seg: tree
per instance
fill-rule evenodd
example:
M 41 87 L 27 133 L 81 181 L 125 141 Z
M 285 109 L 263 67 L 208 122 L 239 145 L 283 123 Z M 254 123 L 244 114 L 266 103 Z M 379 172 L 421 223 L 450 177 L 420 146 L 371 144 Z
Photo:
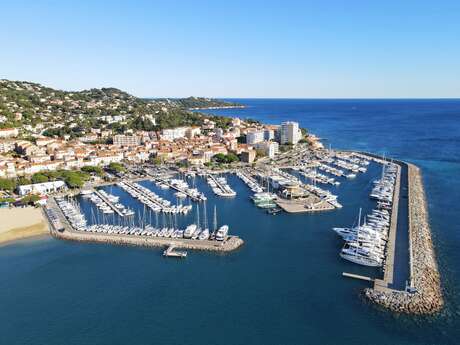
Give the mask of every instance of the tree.
M 97 166 L 86 166 L 82 168 L 81 167 L 81 171 L 92 174 L 92 173 L 97 175 L 99 176 L 103 176 L 104 174 L 104 173 L 103 169 Z
M 33 175 L 31 179 L 32 183 L 36 184 L 37 183 L 41 183 L 48 182 L 49 179 L 48 178 L 45 174 L 39 173 L 37 173 Z
M 108 169 L 112 171 L 120 173 L 121 172 L 125 172 L 126 170 L 126 168 L 120 163 L 113 162 L 109 164 Z
M 12 179 L 2 178 L 0 178 L 0 190 L 13 191 L 16 187 L 16 181 Z
M 33 204 L 40 200 L 40 199 L 39 195 L 33 194 L 29 194 L 21 199 L 21 201 L 25 204 Z
M 231 163 L 239 161 L 239 160 L 238 156 L 232 153 L 230 153 L 226 155 L 222 153 L 221 153 L 214 155 L 213 160 L 215 161 L 222 164 L 231 164 Z
M 20 185 L 27 185 L 32 184 L 32 181 L 29 179 L 23 176 L 22 176 L 18 178 L 17 184 Z

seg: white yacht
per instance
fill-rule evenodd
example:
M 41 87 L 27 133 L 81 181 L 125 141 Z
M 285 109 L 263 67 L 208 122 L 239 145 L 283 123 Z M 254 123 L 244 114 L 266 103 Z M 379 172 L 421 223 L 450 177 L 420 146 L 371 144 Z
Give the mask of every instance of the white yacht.
M 225 240 L 228 234 L 229 227 L 227 226 L 229 225 L 224 225 L 218 229 L 216 233 L 215 239 L 218 241 L 222 241 Z

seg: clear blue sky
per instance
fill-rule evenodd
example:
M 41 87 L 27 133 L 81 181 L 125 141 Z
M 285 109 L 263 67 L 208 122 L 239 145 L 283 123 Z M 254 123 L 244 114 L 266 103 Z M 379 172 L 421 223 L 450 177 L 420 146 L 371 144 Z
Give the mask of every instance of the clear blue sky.
M 173 1 L 24 1 L 16 0 L 1 2 L 0 37 L 0 78 L 35 81 L 57 88 L 75 90 L 93 87 L 114 86 L 138 96 L 165 97 L 199 96 L 234 97 L 460 97 L 460 1 L 355 1 L 351 0 L 337 1 Z

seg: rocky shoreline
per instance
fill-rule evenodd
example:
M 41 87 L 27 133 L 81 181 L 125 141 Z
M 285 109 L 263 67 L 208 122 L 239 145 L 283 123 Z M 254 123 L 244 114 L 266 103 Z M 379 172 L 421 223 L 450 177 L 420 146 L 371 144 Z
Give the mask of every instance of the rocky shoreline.
M 172 244 L 179 249 L 185 249 L 206 251 L 219 252 L 228 252 L 236 250 L 245 242 L 240 238 L 236 236 L 230 236 L 225 242 L 209 241 L 204 241 L 177 239 L 143 237 L 123 236 L 100 234 L 81 233 L 74 231 L 67 231 L 61 232 L 55 231 L 51 231 L 52 236 L 59 239 L 80 242 L 85 242 L 102 243 L 118 245 L 137 246 L 160 248 L 166 247 Z
M 410 266 L 411 264 L 410 292 L 387 289 L 379 291 L 369 288 L 365 290 L 365 296 L 373 302 L 394 312 L 420 315 L 427 314 L 433 314 L 441 310 L 444 304 L 439 273 L 433 246 L 429 224 L 425 193 L 419 168 L 412 164 L 405 163 L 408 167 L 409 209 Z

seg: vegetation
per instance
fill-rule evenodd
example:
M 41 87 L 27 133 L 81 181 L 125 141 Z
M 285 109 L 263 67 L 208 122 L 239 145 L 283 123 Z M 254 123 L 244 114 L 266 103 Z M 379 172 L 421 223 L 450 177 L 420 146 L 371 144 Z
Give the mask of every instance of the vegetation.
M 33 184 L 40 183 L 48 182 L 49 181 L 49 177 L 43 173 L 37 173 L 32 176 L 31 180 Z
M 73 138 L 86 135 L 89 128 L 106 128 L 111 129 L 116 133 L 122 133 L 127 129 L 154 131 L 181 126 L 196 125 L 202 125 L 205 115 L 197 112 L 191 112 L 189 108 L 201 108 L 235 106 L 240 106 L 234 103 L 214 99 L 193 97 L 181 99 L 143 99 L 135 97 L 115 88 L 94 89 L 72 92 L 51 89 L 35 83 L 5 80 L 0 80 L 0 116 L 5 117 L 4 121 L 0 124 L 0 128 L 15 127 L 21 127 L 23 137 L 32 138 L 31 134 L 39 133 L 44 129 L 43 135 L 60 137 L 67 135 Z M 121 114 L 125 120 L 108 124 L 105 116 L 120 116 Z M 211 118 L 216 122 L 223 122 L 229 124 L 230 118 L 206 116 Z M 41 125 L 35 132 L 31 129 L 26 129 L 25 125 L 34 126 Z
M 232 153 L 227 154 L 227 155 L 220 153 L 213 156 L 213 160 L 218 163 L 225 164 L 231 164 L 231 163 L 239 161 L 239 160 L 238 156 Z
M 224 107 L 231 107 L 242 106 L 237 103 L 231 102 L 215 99 L 199 97 L 189 97 L 187 98 L 179 99 L 174 101 L 178 103 L 182 107 L 187 109 L 192 108 L 203 108 Z
M 34 204 L 38 201 L 40 200 L 40 196 L 35 194 L 31 194 L 24 196 L 21 200 L 21 202 L 24 204 Z
M 91 174 L 94 174 L 98 176 L 104 176 L 104 172 L 102 168 L 97 166 L 86 166 L 82 168 L 81 167 L 81 171 Z
M 110 171 L 118 173 L 125 172 L 126 170 L 126 168 L 120 163 L 113 162 L 108 165 L 107 169 Z
M 15 202 L 15 198 L 9 197 L 2 197 L 4 198 L 0 198 L 0 203 L 13 203 Z
M 15 189 L 17 184 L 15 179 L 0 178 L 0 190 L 10 191 L 11 193 Z

